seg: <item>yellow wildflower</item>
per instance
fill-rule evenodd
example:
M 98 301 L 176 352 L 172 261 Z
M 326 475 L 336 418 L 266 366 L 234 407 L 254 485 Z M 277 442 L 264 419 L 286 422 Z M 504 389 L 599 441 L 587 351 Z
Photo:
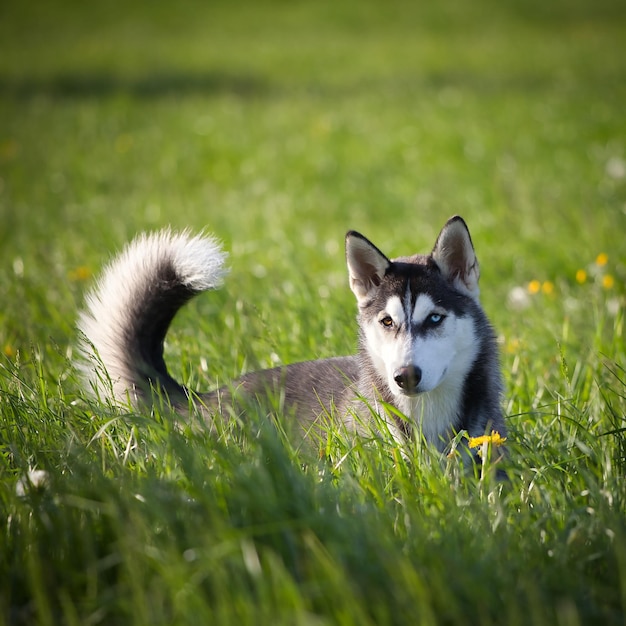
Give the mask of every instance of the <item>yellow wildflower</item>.
M 491 435 L 485 435 L 477 437 L 470 437 L 468 444 L 469 448 L 476 448 L 481 446 L 485 444 L 490 444 L 495 446 L 499 446 L 503 445 L 506 440 L 506 437 L 502 437 L 496 430 L 492 430 Z
M 522 343 L 519 338 L 511 338 L 506 344 L 506 352 L 509 354 L 516 354 L 520 350 Z
M 537 280 L 533 280 L 529 282 L 528 287 L 528 292 L 531 294 L 537 294 L 541 289 L 541 282 Z
M 605 253 L 600 253 L 596 258 L 595 262 L 597 266 L 602 267 L 606 265 L 608 261 L 608 255 Z
M 69 272 L 68 276 L 69 276 L 70 280 L 75 281 L 82 281 L 86 280 L 90 278 L 92 274 L 92 272 L 90 268 L 86 266 L 80 266 Z
M 614 287 L 615 281 L 614 277 L 610 274 L 607 274 L 602 277 L 602 285 L 604 289 L 610 289 Z
M 587 278 L 587 272 L 583 269 L 579 269 L 576 273 L 575 278 L 577 283 L 582 284 L 586 282 Z
M 544 281 L 541 287 L 542 292 L 546 295 L 551 295 L 554 291 L 554 285 L 555 284 L 550 281 Z
M 11 358 L 15 357 L 17 352 L 15 348 L 15 347 L 10 344 L 5 344 L 3 351 L 4 355 L 10 358 Z

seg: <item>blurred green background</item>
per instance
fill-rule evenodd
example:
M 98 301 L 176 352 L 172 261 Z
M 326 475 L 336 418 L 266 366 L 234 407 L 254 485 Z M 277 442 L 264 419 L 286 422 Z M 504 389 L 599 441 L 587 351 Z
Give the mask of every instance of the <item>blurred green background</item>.
M 329 316 L 349 325 L 354 307 L 344 279 L 343 236 L 349 227 L 362 231 L 391 256 L 430 249 L 441 224 L 452 214 L 461 213 L 470 226 L 482 265 L 485 304 L 507 334 L 516 315 L 502 306 L 512 288 L 534 279 L 574 287 L 576 271 L 592 264 L 598 253 L 608 253 L 618 292 L 624 277 L 626 208 L 626 8 L 619 1 L 504 2 L 310 1 L 199 2 L 31 0 L 0 5 L 0 258 L 6 274 L 0 285 L 3 344 L 10 350 L 53 338 L 62 345 L 72 340 L 72 325 L 85 283 L 110 254 L 138 231 L 169 225 L 214 231 L 232 252 L 233 288 L 280 315 L 292 290 L 305 281 L 318 301 L 338 301 Z M 309 346 L 285 348 L 284 360 L 352 349 L 353 336 L 309 352 Z M 293 306 L 313 304 L 307 292 L 290 298 Z

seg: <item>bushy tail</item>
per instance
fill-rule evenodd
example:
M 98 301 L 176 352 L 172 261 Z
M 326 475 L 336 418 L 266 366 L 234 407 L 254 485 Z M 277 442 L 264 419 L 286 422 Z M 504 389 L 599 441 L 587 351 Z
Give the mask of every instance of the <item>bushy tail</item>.
M 112 390 L 115 402 L 123 403 L 149 397 L 152 387 L 159 387 L 172 397 L 185 393 L 185 389 L 169 375 L 163 357 L 163 342 L 169 326 L 176 312 L 195 295 L 203 291 L 219 287 L 225 273 L 224 263 L 227 256 L 213 237 L 201 235 L 193 236 L 188 232 L 174 233 L 168 229 L 159 232 L 139 235 L 107 266 L 95 287 L 87 296 L 85 309 L 78 317 L 80 366 L 92 391 L 106 398 Z

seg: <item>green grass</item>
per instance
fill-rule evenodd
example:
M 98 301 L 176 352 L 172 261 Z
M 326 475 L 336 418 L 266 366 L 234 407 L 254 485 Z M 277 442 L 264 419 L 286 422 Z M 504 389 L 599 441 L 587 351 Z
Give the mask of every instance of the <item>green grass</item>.
M 626 265 L 626 12 L 617 0 L 558 2 L 376 2 L 96 2 L 33 1 L 0 5 L 0 521 L 0 623 L 15 624 L 560 624 L 623 624 L 626 607 L 626 356 L 624 332 Z M 214 231 L 232 254 L 226 289 L 194 301 L 176 320 L 166 347 L 171 371 L 194 387 L 204 390 L 252 368 L 352 352 L 356 343 L 353 298 L 347 286 L 342 247 L 346 229 L 359 229 L 391 256 L 430 249 L 443 222 L 456 212 L 468 221 L 481 264 L 483 303 L 501 338 L 509 434 L 508 481 L 498 483 L 491 472 L 469 476 L 416 443 L 401 450 L 388 438 L 352 443 L 334 428 L 320 445 L 302 446 L 279 415 L 230 426 L 217 437 L 195 424 L 177 430 L 166 411 L 124 412 L 86 398 L 72 365 L 75 316 L 94 274 L 135 232 L 169 225 Z M 47 471 L 47 485 L 18 493 L 30 468 Z

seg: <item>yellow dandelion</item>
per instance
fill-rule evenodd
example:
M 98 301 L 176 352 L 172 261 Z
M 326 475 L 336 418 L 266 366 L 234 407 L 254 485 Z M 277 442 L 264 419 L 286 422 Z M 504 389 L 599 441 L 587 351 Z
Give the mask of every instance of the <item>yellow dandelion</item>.
M 485 444 L 489 444 L 495 446 L 499 446 L 503 445 L 507 438 L 502 436 L 496 431 L 492 429 L 491 435 L 485 435 L 477 437 L 470 437 L 468 444 L 469 448 L 476 448 L 481 446 Z
M 530 281 L 527 288 L 529 293 L 533 295 L 538 293 L 541 289 L 541 282 L 537 280 L 533 280 L 531 281 Z
M 554 284 L 550 281 L 544 281 L 541 286 L 541 291 L 546 295 L 551 295 L 554 291 Z
M 75 281 L 82 281 L 86 280 L 90 278 L 92 274 L 92 272 L 90 268 L 86 266 L 79 266 L 73 270 L 68 273 L 70 280 Z
M 614 287 L 615 281 L 614 277 L 610 274 L 607 274 L 602 277 L 602 287 L 605 289 L 611 289 Z
M 15 348 L 15 347 L 10 344 L 5 344 L 3 351 L 4 355 L 10 358 L 11 358 L 15 357 L 17 352 Z
M 511 338 L 506 344 L 506 352 L 509 354 L 516 354 L 520 350 L 522 343 L 519 338 Z
M 608 255 L 605 253 L 600 253 L 596 258 L 595 264 L 600 267 L 606 266 L 608 262 Z
M 582 284 L 586 283 L 587 277 L 587 272 L 583 269 L 579 269 L 576 273 L 575 278 L 577 283 Z

